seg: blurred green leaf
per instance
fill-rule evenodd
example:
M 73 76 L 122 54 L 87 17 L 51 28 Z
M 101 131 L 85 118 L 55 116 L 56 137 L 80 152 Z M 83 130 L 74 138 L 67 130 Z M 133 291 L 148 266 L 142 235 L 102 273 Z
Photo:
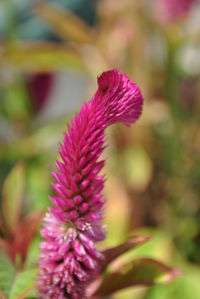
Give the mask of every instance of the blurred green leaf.
M 20 216 L 21 212 L 23 195 L 24 191 L 24 187 L 25 171 L 24 164 L 20 162 L 12 169 L 5 181 L 2 190 L 3 201 L 2 202 L 2 212 L 4 221 L 7 229 L 9 233 L 13 233 L 19 221 Z
M 44 167 L 44 165 L 35 160 L 34 162 L 29 164 L 27 168 L 27 188 L 28 200 L 26 203 L 26 210 L 35 210 L 39 211 L 47 209 L 46 208 L 49 204 L 49 200 L 48 195 L 50 191 L 50 183 L 49 183 L 51 178 L 50 175 L 50 170 Z M 46 158 L 48 158 L 47 155 Z
M 18 273 L 11 288 L 10 287 L 9 299 L 13 299 L 26 298 L 25 296 L 31 292 L 34 287 L 37 273 L 37 269 L 29 269 Z
M 29 108 L 28 101 L 29 101 L 24 82 L 23 82 L 22 78 L 19 78 L 8 87 L 7 88 L 5 94 L 5 110 L 8 116 L 12 120 L 20 119 L 24 122 L 24 126 L 30 116 L 29 113 Z
M 130 200 L 127 194 L 125 187 L 120 179 L 112 175 L 109 176 L 109 174 L 107 171 L 109 178 L 104 190 L 106 198 L 110 198 L 105 207 L 105 222 L 107 226 L 107 237 L 105 241 L 107 246 L 114 246 L 124 241 L 124 236 L 128 234 L 128 229 L 127 220 L 130 214 Z
M 148 286 L 157 283 L 167 283 L 171 281 L 175 278 L 180 274 L 178 270 L 171 268 L 160 262 L 156 260 L 147 258 L 144 258 L 135 260 L 127 264 L 122 266 L 119 270 L 115 271 L 116 272 L 109 273 L 104 277 L 102 283 L 94 295 L 101 296 L 106 296 L 111 294 L 119 290 L 137 285 L 144 285 Z
M 38 263 L 38 259 L 40 251 L 40 245 L 41 239 L 39 235 L 39 233 L 32 241 L 29 246 L 29 249 L 27 253 L 25 264 L 24 268 L 30 268 L 34 266 Z
M 0 291 L 2 291 L 4 295 L 8 298 L 9 292 L 13 281 L 15 276 L 16 271 L 15 270 L 11 261 L 6 253 L 2 251 L 0 251 Z
M 200 277 L 200 273 L 198 268 L 192 267 L 188 267 L 187 269 L 180 278 L 174 281 L 170 284 L 166 286 L 164 285 L 160 286 L 160 285 L 155 286 L 149 289 L 146 296 L 145 295 L 145 299 L 175 299 L 179 298 L 184 299 L 199 299 L 200 289 L 200 283 L 199 285 Z
M 84 67 L 83 62 L 80 55 L 77 50 L 68 46 L 64 45 L 56 44 L 52 42 L 38 42 L 16 42 L 6 43 L 0 47 L 0 63 L 9 63 L 10 67 L 15 69 L 20 70 L 31 72 L 44 72 L 60 70 L 66 69 L 66 67 L 75 67 L 82 68 Z
M 143 190 L 147 187 L 150 182 L 152 178 L 152 172 L 153 168 L 151 159 L 144 149 L 144 148 L 140 146 L 136 146 L 136 147 L 128 149 L 124 152 L 124 163 L 123 163 L 126 174 L 126 179 L 130 187 L 132 187 L 137 190 Z
M 51 26 L 52 30 L 58 34 L 60 36 L 65 39 L 77 42 L 84 43 L 91 43 L 94 41 L 92 31 L 88 25 L 82 20 L 75 15 L 68 11 L 62 9 L 57 6 L 46 4 L 43 3 L 36 6 L 35 5 L 34 11 Z
M 4 294 L 7 299 L 15 299 L 24 298 L 23 294 L 28 294 L 33 291 L 31 290 L 34 288 L 37 271 L 36 267 L 33 269 L 29 269 L 21 272 L 17 272 L 14 267 L 10 259 L 6 253 L 2 251 L 0 251 L 0 291 Z M 1 292 L 0 295 L 1 297 Z
M 61 132 L 65 130 L 66 122 L 65 118 L 57 122 L 41 127 L 33 132 L 33 134 L 29 134 L 23 138 L 18 138 L 17 140 L 13 140 L 12 144 L 2 143 L 0 149 L 0 158 L 4 157 L 10 161 L 31 158 L 37 155 L 40 157 L 44 157 L 48 159 L 51 155 L 52 151 L 50 149 L 54 148 L 57 144 L 58 140 L 62 138 L 62 134 Z M 37 175 L 37 180 L 40 181 L 38 174 L 38 168 L 40 168 L 39 171 L 42 177 L 44 172 L 38 165 L 35 165 L 33 178 L 29 178 L 35 181 Z M 44 205 L 40 203 L 38 199 L 36 202 L 34 207 L 40 207 L 40 209 L 44 208 Z M 30 186 L 26 186 L 29 193 L 29 196 L 31 196 L 30 191 Z M 41 180 L 46 182 L 43 184 L 46 185 L 47 179 Z M 45 195 L 45 198 L 48 192 L 44 191 Z M 26 173 L 28 175 L 29 166 Z M 47 155 L 47 150 L 50 155 Z M 31 192 L 35 191 L 32 188 Z M 31 163 L 31 166 L 35 164 Z M 46 173 L 44 175 L 46 178 Z M 42 182 L 41 185 L 44 183 Z

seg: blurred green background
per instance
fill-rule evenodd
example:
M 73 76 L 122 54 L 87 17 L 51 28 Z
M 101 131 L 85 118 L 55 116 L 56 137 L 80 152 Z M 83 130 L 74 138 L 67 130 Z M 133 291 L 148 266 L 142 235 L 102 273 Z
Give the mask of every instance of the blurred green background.
M 50 1 L 18 0 L 1 0 L 0 5 L 0 188 L 5 191 L 9 173 L 19 165 L 23 165 L 23 171 L 16 173 L 22 187 L 23 206 L 20 218 L 34 211 L 45 211 L 50 204 L 48 196 L 52 194 L 51 185 L 51 175 L 58 153 L 58 142 L 62 140 L 67 121 L 79 110 L 82 103 L 90 99 L 97 87 L 95 77 L 105 70 L 115 68 L 127 73 L 140 87 L 145 99 L 142 117 L 137 124 L 129 128 L 119 125 L 107 130 L 108 140 L 105 195 L 107 199 L 105 210 L 105 222 L 107 226 L 107 239 L 101 246 L 114 245 L 125 240 L 130 233 L 152 234 L 153 240 L 135 251 L 134 255 L 155 257 L 182 270 L 183 276 L 167 286 L 156 286 L 148 289 L 138 288 L 116 293 L 112 299 L 200 299 L 200 126 L 200 1 L 190 1 L 191 5 L 181 10 L 175 5 L 159 7 L 159 1 L 119 0 L 54 0 Z M 37 260 L 39 238 L 37 235 L 31 245 L 28 264 Z M 10 192 L 1 191 L 1 202 L 15 194 L 16 182 L 9 184 Z M 6 219 L 0 220 L 0 233 L 3 237 L 2 223 Z M 123 257 L 128 260 L 134 253 L 130 253 Z M 5 206 L 1 211 L 1 216 L 5 218 Z M 180 6 L 187 1 L 178 1 Z

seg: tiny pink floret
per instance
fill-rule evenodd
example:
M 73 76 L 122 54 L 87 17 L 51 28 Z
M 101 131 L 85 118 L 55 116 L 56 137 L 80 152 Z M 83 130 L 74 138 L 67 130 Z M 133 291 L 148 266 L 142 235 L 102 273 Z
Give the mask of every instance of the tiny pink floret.
M 80 112 L 72 121 L 71 127 L 68 124 L 68 133 L 64 133 L 64 140 L 60 147 L 60 156 L 62 160 L 56 162 L 57 171 L 52 174 L 55 180 L 52 186 L 56 195 L 50 198 L 53 206 L 46 215 L 41 233 L 45 241 L 41 243 L 40 266 L 40 270 L 38 278 L 38 287 L 41 298 L 49 298 L 60 299 L 64 298 L 75 299 L 85 298 L 85 291 L 88 284 L 97 272 L 103 257 L 96 248 L 96 242 L 103 240 L 105 236 L 104 230 L 102 224 L 102 219 L 104 200 L 102 193 L 104 185 L 104 176 L 99 174 L 106 161 L 100 158 L 105 146 L 105 130 L 109 125 L 120 122 L 129 125 L 135 122 L 141 114 L 142 110 L 143 98 L 139 89 L 135 83 L 129 79 L 127 75 L 123 74 L 116 70 L 112 70 L 103 73 L 98 79 L 98 88 L 95 94 L 89 102 L 84 104 Z

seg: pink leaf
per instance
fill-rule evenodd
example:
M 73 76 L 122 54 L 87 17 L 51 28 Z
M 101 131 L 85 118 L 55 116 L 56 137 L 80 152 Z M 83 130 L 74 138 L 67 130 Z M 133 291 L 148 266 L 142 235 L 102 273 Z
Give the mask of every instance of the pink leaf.
M 133 236 L 127 241 L 115 247 L 109 248 L 103 251 L 102 253 L 104 256 L 104 260 L 101 265 L 101 273 L 110 263 L 121 255 L 130 250 L 144 244 L 145 243 L 151 240 L 151 237 L 147 236 Z

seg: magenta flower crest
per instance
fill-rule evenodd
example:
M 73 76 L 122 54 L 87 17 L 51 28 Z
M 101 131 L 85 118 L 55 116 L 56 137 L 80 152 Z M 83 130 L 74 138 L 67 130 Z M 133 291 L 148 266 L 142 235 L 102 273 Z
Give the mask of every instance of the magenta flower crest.
M 142 110 L 143 98 L 137 85 L 130 80 L 127 75 L 123 74 L 116 70 L 112 70 L 103 73 L 98 79 L 98 88 L 95 94 L 89 102 L 83 105 L 79 114 L 72 120 L 72 124 L 68 126 L 68 133 L 64 133 L 64 140 L 60 147 L 60 156 L 62 161 L 57 161 L 56 164 L 57 171 L 52 174 L 56 182 L 52 184 L 56 196 L 50 197 L 53 204 L 44 220 L 44 226 L 41 232 L 42 237 L 46 240 L 41 243 L 40 266 L 40 270 L 38 280 L 38 286 L 40 294 L 40 298 L 65 298 L 76 299 L 85 298 L 85 294 L 86 286 L 98 271 L 98 268 L 103 258 L 102 254 L 96 250 L 96 242 L 104 239 L 104 232 L 102 224 L 102 209 L 104 202 L 102 192 L 104 185 L 104 176 L 99 174 L 106 161 L 100 158 L 105 146 L 105 130 L 109 125 L 121 122 L 127 125 L 134 123 L 139 117 Z

